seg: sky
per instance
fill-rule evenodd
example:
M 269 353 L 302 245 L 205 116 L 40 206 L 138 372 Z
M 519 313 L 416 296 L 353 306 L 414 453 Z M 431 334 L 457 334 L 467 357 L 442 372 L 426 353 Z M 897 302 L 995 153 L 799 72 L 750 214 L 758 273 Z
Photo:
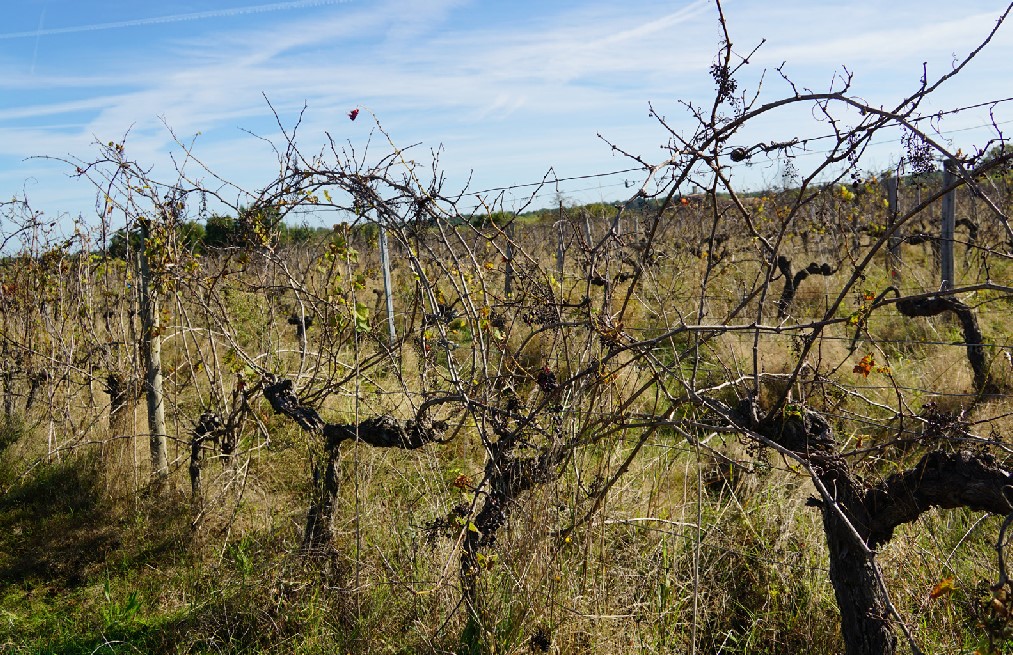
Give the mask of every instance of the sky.
M 96 144 L 126 138 L 129 157 L 151 167 L 153 178 L 174 179 L 170 156 L 181 154 L 180 140 L 217 175 L 253 192 L 271 182 L 279 167 L 267 142 L 281 139 L 273 110 L 289 129 L 305 106 L 298 142 L 305 151 L 319 151 L 328 135 L 361 151 L 377 119 L 399 147 L 412 145 L 421 158 L 438 148 L 447 188 L 489 197 L 485 190 L 559 179 L 538 192 L 530 207 L 551 206 L 560 195 L 569 202 L 617 201 L 628 197 L 644 179 L 636 163 L 611 149 L 608 141 L 649 161 L 663 161 L 669 134 L 648 111 L 652 106 L 676 132 L 691 132 L 695 124 L 682 102 L 709 106 L 715 91 L 709 69 L 719 49 L 721 35 L 714 0 L 509 0 L 297 0 L 267 3 L 254 0 L 162 1 L 154 4 L 123 0 L 7 0 L 0 35 L 0 199 L 26 195 L 34 208 L 53 216 L 95 218 L 96 191 L 63 160 L 88 161 L 99 153 Z M 826 90 L 846 71 L 853 73 L 852 95 L 887 108 L 916 89 L 924 69 L 931 80 L 946 72 L 986 36 L 1004 7 L 1000 3 L 918 1 L 726 0 L 722 3 L 735 53 L 745 55 L 764 42 L 739 75 L 739 89 L 772 101 L 792 92 L 776 70 L 780 67 L 800 89 Z M 1013 96 L 1013 18 L 969 67 L 925 103 L 925 114 Z M 992 121 L 1009 128 L 1013 101 L 947 115 L 938 125 L 948 143 L 967 150 L 997 136 Z M 774 114 L 743 134 L 742 140 L 771 141 L 824 134 L 828 129 L 807 110 Z M 862 163 L 871 171 L 894 167 L 902 155 L 899 133 L 885 134 Z M 733 170 L 741 187 L 757 189 L 780 182 L 778 163 L 753 163 Z M 534 186 L 504 192 L 503 209 L 525 207 Z M 353 123 L 347 113 L 357 107 L 361 114 Z

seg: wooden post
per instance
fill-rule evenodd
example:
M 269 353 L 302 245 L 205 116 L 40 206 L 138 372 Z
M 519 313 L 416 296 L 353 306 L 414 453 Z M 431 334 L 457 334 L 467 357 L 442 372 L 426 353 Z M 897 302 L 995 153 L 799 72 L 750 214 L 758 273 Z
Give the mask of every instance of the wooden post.
M 506 255 L 506 264 L 504 282 L 504 292 L 507 299 L 512 298 L 514 270 L 513 267 L 514 247 L 515 225 L 516 217 L 512 217 L 506 228 L 507 242 L 505 251 Z
M 901 253 L 901 236 L 896 232 L 888 238 L 888 266 L 892 280 L 899 280 L 902 262 Z M 892 229 L 895 225 L 899 214 L 898 197 L 899 179 L 895 174 L 886 180 L 888 200 L 888 217 L 887 228 Z
M 955 285 L 954 272 L 954 242 L 956 189 L 951 189 L 943 196 L 941 233 L 940 240 L 941 284 L 941 290 L 953 289 Z M 954 172 L 954 163 L 951 159 L 945 163 L 944 168 L 943 185 L 944 189 L 949 188 L 957 181 Z
M 557 223 L 557 264 L 559 285 L 561 291 L 563 286 L 565 252 L 564 245 L 564 231 L 563 224 L 561 221 Z
M 564 264 L 563 220 L 563 205 L 561 201 L 559 204 L 559 211 L 557 225 L 557 266 L 559 278 L 560 291 L 562 291 Z
M 390 259 L 386 231 L 384 227 L 380 225 L 379 230 L 379 241 L 386 306 L 389 335 L 390 344 L 394 344 L 397 340 L 394 318 L 392 285 L 390 271 Z
M 138 253 L 138 266 L 141 280 L 140 291 L 140 308 L 142 332 L 141 343 L 145 375 L 145 388 L 148 414 L 149 442 L 153 482 L 160 486 L 168 477 L 167 438 L 164 411 L 163 378 L 161 366 L 161 331 L 159 313 L 158 293 L 148 257 L 148 243 L 150 235 L 149 219 L 143 218 L 138 221 L 141 239 L 141 246 Z

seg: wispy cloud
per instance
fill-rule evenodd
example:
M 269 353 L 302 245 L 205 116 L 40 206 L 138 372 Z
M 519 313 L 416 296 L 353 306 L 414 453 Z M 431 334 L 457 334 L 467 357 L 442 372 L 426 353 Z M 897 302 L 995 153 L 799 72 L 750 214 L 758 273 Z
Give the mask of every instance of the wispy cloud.
M 84 53 L 52 70 L 41 57 L 35 75 L 0 69 L 0 156 L 74 153 L 85 158 L 92 141 L 118 138 L 130 129 L 130 156 L 158 165 L 175 146 L 165 124 L 182 136 L 203 132 L 197 148 L 203 159 L 229 179 L 253 181 L 271 173 L 273 162 L 261 143 L 241 130 L 277 138 L 278 129 L 265 95 L 288 126 L 305 104 L 309 107 L 300 129 L 305 144 L 320 143 L 326 130 L 340 139 L 365 139 L 369 121 L 348 122 L 346 114 L 353 105 L 373 110 L 399 143 L 447 144 L 442 162 L 462 180 L 473 167 L 480 187 L 536 179 L 551 165 L 561 175 L 595 172 L 628 164 L 594 136 L 599 131 L 634 153 L 655 153 L 668 136 L 646 112 L 649 100 L 679 129 L 679 100 L 707 103 L 714 90 L 708 70 L 721 43 L 712 0 L 543 3 L 517 0 L 516 10 L 498 6 L 496 20 L 484 20 L 488 6 L 477 0 L 301 0 L 66 28 L 82 32 L 271 12 L 270 21 L 224 21 L 212 31 L 183 26 L 159 30 L 160 38 L 128 51 L 129 38 L 105 45 L 109 52 Z M 973 12 L 945 23 L 927 17 L 878 25 L 868 18 L 880 10 L 878 3 L 802 3 L 791 0 L 776 6 L 729 2 L 729 21 L 736 52 L 746 53 L 765 36 L 769 40 L 740 77 L 741 88 L 755 88 L 760 68 L 774 69 L 787 59 L 792 76 L 803 84 L 823 89 L 842 64 L 860 71 L 863 93 L 894 82 L 899 94 L 918 82 L 898 75 L 924 56 L 942 71 L 951 55 L 987 32 L 995 16 Z M 760 141 L 799 131 L 811 116 L 802 112 L 771 132 L 754 135 Z M 1 40 L 61 33 L 44 27 L 36 31 L 0 34 Z M 769 73 L 763 93 L 781 93 L 781 81 Z M 857 12 L 854 25 L 841 20 L 839 12 Z M 982 61 L 1006 68 L 1008 57 Z M 1009 47 L 1009 38 L 1002 35 L 997 50 Z
M 233 17 L 245 15 L 349 3 L 353 0 L 292 0 L 294 1 L 252 5 L 226 9 L 176 14 L 146 18 L 55 28 L 42 29 L 40 20 L 40 26 L 37 30 L 0 33 L 0 40 L 6 40 L 88 32 L 143 26 L 147 26 L 215 18 Z
M 39 44 L 44 23 L 46 11 L 44 6 L 40 15 L 35 43 L 33 50 L 32 60 L 30 70 L 30 74 L 34 75 L 39 49 Z

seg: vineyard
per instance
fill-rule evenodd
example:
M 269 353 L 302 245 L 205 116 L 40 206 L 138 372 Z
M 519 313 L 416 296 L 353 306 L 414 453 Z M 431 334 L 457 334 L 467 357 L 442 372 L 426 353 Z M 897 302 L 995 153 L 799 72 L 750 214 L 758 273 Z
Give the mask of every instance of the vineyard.
M 644 187 L 623 202 L 505 210 L 502 200 L 446 190 L 436 162 L 419 163 L 376 123 L 369 157 L 337 142 L 304 147 L 289 129 L 276 149 L 280 174 L 257 192 L 240 189 L 201 166 L 197 151 L 181 145 L 177 171 L 166 179 L 132 158 L 129 139 L 98 144 L 94 159 L 68 161 L 75 183 L 92 184 L 99 200 L 95 220 L 56 221 L 20 197 L 2 205 L 0 280 L 0 648 L 9 653 L 432 653 L 1008 652 L 1013 634 L 1013 589 L 1002 558 L 1013 504 L 1008 492 L 1013 383 L 1013 175 L 1003 135 L 969 153 L 952 152 L 918 115 L 918 104 L 962 66 L 888 110 L 851 98 L 846 77 L 824 94 L 794 89 L 775 101 L 746 95 L 734 83 L 741 65 L 728 40 L 713 69 L 714 107 L 690 109 L 695 131 L 673 134 L 663 162 L 627 155 L 644 171 Z M 755 145 L 738 140 L 744 125 L 793 104 L 807 107 L 833 133 L 817 160 L 795 158 L 805 144 L 790 136 Z M 782 162 L 786 184 L 763 193 L 741 193 L 725 167 L 762 159 Z M 903 132 L 906 157 L 899 171 L 863 171 L 861 157 L 874 138 L 891 129 Z

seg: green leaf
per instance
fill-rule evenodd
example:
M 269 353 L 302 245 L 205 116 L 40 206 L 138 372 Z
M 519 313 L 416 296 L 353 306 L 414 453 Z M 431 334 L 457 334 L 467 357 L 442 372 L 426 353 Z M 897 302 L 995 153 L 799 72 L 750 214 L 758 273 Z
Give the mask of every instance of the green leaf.
M 362 303 L 357 302 L 354 309 L 353 314 L 355 322 L 355 328 L 357 332 L 367 332 L 370 328 L 368 319 L 369 315 L 369 307 Z

